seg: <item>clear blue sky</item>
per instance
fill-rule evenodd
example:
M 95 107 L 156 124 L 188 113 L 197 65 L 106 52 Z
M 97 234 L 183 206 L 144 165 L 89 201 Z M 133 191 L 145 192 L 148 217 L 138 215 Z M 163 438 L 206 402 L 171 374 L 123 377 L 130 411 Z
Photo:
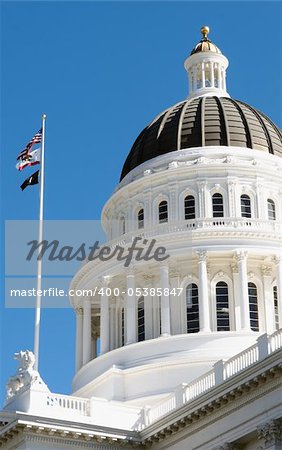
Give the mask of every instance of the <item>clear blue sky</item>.
M 46 145 L 46 188 L 45 219 L 98 219 L 103 205 L 117 184 L 122 165 L 134 140 L 143 127 L 162 110 L 186 97 L 188 86 L 183 61 L 200 38 L 199 28 L 205 23 L 211 27 L 210 37 L 229 59 L 227 86 L 232 97 L 245 101 L 265 113 L 281 127 L 281 83 L 281 2 L 200 2 L 1 2 L 1 179 L 2 219 L 38 219 L 38 186 L 33 186 L 21 192 L 19 187 L 26 173 L 20 175 L 15 168 L 16 155 L 39 128 L 41 112 L 48 114 Z M 75 326 L 74 315 L 71 309 L 44 310 L 42 316 L 40 373 L 53 392 L 69 393 L 74 372 Z M 13 353 L 21 349 L 33 349 L 33 310 L 8 309 L 1 306 L 1 404 L 7 378 L 15 372 L 16 364 L 13 360 Z M 4 288 L 0 299 L 4 303 Z

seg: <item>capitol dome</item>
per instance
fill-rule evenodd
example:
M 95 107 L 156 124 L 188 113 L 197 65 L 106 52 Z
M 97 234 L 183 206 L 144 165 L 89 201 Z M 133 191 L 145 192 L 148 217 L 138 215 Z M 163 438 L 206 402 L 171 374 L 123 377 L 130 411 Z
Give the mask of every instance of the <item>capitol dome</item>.
M 212 146 L 229 146 L 251 148 L 277 155 L 282 157 L 282 134 L 268 117 L 245 103 L 226 97 L 211 96 L 207 97 L 203 96 L 181 102 L 169 108 L 156 117 L 140 134 L 133 145 L 123 167 L 121 175 L 121 180 L 133 169 L 139 165 L 151 159 L 166 153 L 193 147 Z
M 276 125 L 265 115 L 246 103 L 230 98 L 226 88 L 226 70 L 228 66 L 228 60 L 221 52 L 217 46 L 208 39 L 209 28 L 205 25 L 201 30 L 203 37 L 199 43 L 194 47 L 184 64 L 189 80 L 189 95 L 187 99 L 172 106 L 161 113 L 140 133 L 133 145 L 124 164 L 121 174 L 120 181 L 132 170 L 143 163 L 156 157 L 175 151 L 189 148 L 211 146 L 222 146 L 246 148 L 263 151 L 278 156 L 282 156 L 282 134 Z

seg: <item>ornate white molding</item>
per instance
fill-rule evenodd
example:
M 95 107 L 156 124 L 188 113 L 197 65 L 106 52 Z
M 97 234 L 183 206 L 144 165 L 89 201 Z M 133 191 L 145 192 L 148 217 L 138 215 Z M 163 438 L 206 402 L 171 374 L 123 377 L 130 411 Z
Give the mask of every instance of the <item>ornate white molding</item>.
M 282 440 L 282 419 L 274 419 L 257 427 L 258 439 L 263 439 L 266 445 L 267 444 L 274 444 Z

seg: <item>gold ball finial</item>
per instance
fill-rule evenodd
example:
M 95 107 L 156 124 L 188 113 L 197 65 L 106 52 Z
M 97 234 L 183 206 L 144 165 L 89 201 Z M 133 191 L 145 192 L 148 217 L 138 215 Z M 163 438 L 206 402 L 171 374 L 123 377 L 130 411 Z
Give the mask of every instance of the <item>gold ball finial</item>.
M 201 32 L 203 36 L 203 39 L 207 39 L 208 34 L 210 30 L 208 26 L 204 26 L 201 28 Z

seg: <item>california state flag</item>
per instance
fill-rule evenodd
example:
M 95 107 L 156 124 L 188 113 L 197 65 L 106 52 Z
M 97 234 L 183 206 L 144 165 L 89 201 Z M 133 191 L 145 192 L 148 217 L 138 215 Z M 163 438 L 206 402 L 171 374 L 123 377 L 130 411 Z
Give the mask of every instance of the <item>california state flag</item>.
M 40 148 L 38 148 L 29 153 L 21 158 L 19 162 L 16 166 L 16 168 L 20 171 L 24 169 L 24 168 L 28 166 L 32 166 L 38 164 L 40 164 Z

